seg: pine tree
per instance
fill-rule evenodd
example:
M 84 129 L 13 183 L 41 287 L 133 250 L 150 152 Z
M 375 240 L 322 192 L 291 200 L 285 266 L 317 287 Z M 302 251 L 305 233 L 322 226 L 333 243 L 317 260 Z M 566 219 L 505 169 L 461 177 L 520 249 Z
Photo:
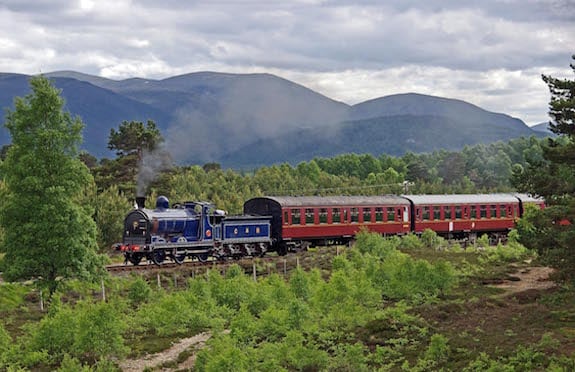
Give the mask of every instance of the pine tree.
M 549 106 L 549 114 L 551 118 L 550 129 L 559 136 L 551 139 L 543 146 L 543 157 L 531 159 L 525 169 L 519 167 L 514 170 L 513 181 L 514 186 L 520 191 L 536 194 L 544 197 L 548 206 L 543 212 L 533 213 L 531 223 L 524 223 L 520 226 L 527 226 L 530 231 L 526 231 L 526 236 L 537 237 L 522 243 L 533 246 L 559 266 L 573 270 L 575 262 L 575 247 L 572 243 L 575 239 L 575 80 L 561 79 L 543 75 L 543 79 L 548 85 L 551 95 Z M 575 64 L 570 64 L 571 67 L 575 73 Z
M 83 192 L 93 181 L 88 169 L 78 157 L 77 147 L 80 142 L 83 124 L 79 118 L 72 118 L 69 113 L 63 111 L 64 102 L 59 92 L 46 77 L 40 76 L 29 79 L 32 93 L 23 98 L 16 98 L 14 111 L 8 110 L 5 125 L 12 136 L 12 144 L 2 165 L 2 174 L 4 178 L 4 188 L 0 213 L 0 225 L 4 232 L 4 238 L 0 245 L 0 251 L 5 253 L 3 278 L 8 281 L 36 279 L 41 287 L 47 288 L 50 296 L 55 292 L 62 279 L 73 278 L 93 278 L 102 272 L 102 258 L 96 254 L 96 241 L 97 231 L 89 206 L 79 202 Z

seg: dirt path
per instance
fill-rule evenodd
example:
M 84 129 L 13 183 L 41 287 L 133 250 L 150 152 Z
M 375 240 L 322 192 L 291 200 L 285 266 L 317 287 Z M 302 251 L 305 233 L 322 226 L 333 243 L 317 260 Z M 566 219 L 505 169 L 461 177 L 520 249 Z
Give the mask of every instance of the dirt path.
M 207 340 L 211 337 L 210 333 L 204 332 L 192 337 L 186 338 L 181 340 L 168 349 L 156 354 L 150 355 L 137 359 L 128 359 L 120 362 L 120 368 L 125 372 L 141 372 L 147 368 L 152 368 L 159 371 L 171 371 L 171 368 L 160 368 L 164 363 L 176 361 L 180 353 L 181 353 L 190 348 L 198 349 L 202 348 Z M 187 360 L 177 366 L 177 370 L 183 370 L 190 369 L 193 367 L 195 360 L 195 352 L 194 355 L 190 356 Z
M 556 286 L 556 284 L 549 277 L 555 270 L 549 267 L 529 267 L 520 269 L 520 271 L 514 274 L 510 275 L 510 279 L 506 279 L 501 283 L 492 285 L 493 287 L 505 289 L 504 295 L 512 294 L 532 289 L 541 290 L 552 288 Z

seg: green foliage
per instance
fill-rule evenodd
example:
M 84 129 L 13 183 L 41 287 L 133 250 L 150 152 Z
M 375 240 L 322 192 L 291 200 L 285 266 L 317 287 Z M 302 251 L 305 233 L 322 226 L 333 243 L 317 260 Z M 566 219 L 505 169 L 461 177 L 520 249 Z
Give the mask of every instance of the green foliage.
M 56 304 L 50 310 L 49 316 L 44 318 L 37 324 L 30 326 L 30 336 L 26 346 L 27 350 L 46 352 L 51 358 L 51 363 L 59 363 L 67 354 L 71 357 L 93 362 L 101 358 L 116 356 L 123 356 L 127 350 L 122 335 L 127 328 L 123 307 L 118 303 L 112 303 L 81 301 L 74 307 L 67 305 L 61 304 L 55 299 Z
M 307 275 L 305 273 L 301 268 L 297 268 L 292 274 L 290 278 L 290 287 L 292 291 L 296 298 L 300 299 L 305 301 L 309 299 L 310 295 L 309 283 L 307 279 Z
M 64 103 L 58 92 L 45 77 L 30 78 L 32 93 L 24 98 L 16 98 L 14 111 L 8 111 L 6 123 L 12 138 L 12 145 L 2 166 L 2 172 L 6 189 L 3 193 L 3 207 L 0 211 L 0 221 L 4 234 L 0 251 L 6 253 L 4 260 L 5 264 L 4 279 L 9 281 L 35 278 L 48 288 L 50 294 L 54 293 L 61 278 L 65 279 L 73 277 L 94 278 L 102 269 L 102 259 L 96 255 L 96 226 L 91 217 L 90 206 L 79 203 L 84 188 L 93 181 L 85 165 L 76 157 L 78 144 L 81 139 L 82 122 L 78 118 L 74 119 L 62 110 Z
M 354 344 L 347 344 L 337 345 L 335 348 L 334 354 L 329 363 L 328 369 L 334 371 L 371 371 L 368 367 L 367 349 L 362 343 L 358 343 Z
M 422 232 L 421 236 L 421 240 L 423 244 L 426 248 L 435 249 L 439 248 L 440 244 L 441 246 L 442 241 L 441 237 L 438 236 L 436 232 L 430 229 L 426 229 Z
M 397 241 L 397 238 L 385 239 L 374 233 L 363 232 L 358 235 L 355 247 L 361 252 L 365 252 L 366 260 L 355 267 L 365 267 L 367 276 L 382 289 L 384 296 L 395 299 L 417 299 L 444 294 L 458 282 L 455 270 L 447 261 L 439 260 L 435 265 L 423 260 L 417 260 L 398 251 L 397 248 L 410 249 L 422 248 L 423 243 L 414 234 L 410 234 Z M 372 255 L 381 259 L 381 261 L 374 261 L 368 258 Z
M 151 297 L 153 293 L 151 288 L 147 282 L 143 278 L 138 276 L 132 282 L 129 286 L 128 291 L 128 299 L 133 307 L 136 308 L 140 305 L 148 301 Z
M 169 295 L 163 295 L 157 292 L 155 301 L 141 305 L 136 314 L 137 324 L 144 328 L 152 331 L 156 334 L 162 336 L 171 335 L 194 334 L 198 333 L 207 329 L 218 320 L 218 311 L 214 308 L 213 303 L 197 297 L 193 295 L 193 292 L 185 291 L 187 292 L 179 292 Z
M 512 262 L 516 262 L 525 259 L 533 254 L 533 253 L 519 243 L 514 242 L 510 242 L 505 245 L 499 244 L 495 247 L 488 247 L 485 251 L 485 256 L 484 260 L 491 262 L 497 262 L 501 263 Z
M 148 120 L 146 124 L 139 121 L 123 121 L 117 131 L 112 128 L 109 135 L 108 148 L 115 151 L 118 157 L 114 160 L 104 159 L 99 166 L 93 169 L 99 190 L 105 190 L 114 185 L 127 195 L 135 196 L 131 194 L 136 192 L 136 181 L 138 188 L 137 193 L 141 194 L 148 192 L 147 188 L 149 183 L 153 181 L 157 173 L 170 169 L 172 161 L 167 151 L 162 148 L 163 138 L 154 121 Z
M 17 308 L 23 303 L 24 295 L 30 290 L 25 287 L 19 284 L 14 284 L 6 283 L 4 284 L 0 284 L 0 312 L 7 312 Z
M 141 158 L 143 150 L 153 151 L 162 141 L 162 136 L 154 121 L 148 120 L 145 126 L 143 122 L 135 121 L 123 121 L 120 125 L 118 131 L 112 128 L 110 132 L 108 148 L 115 151 L 118 156 L 124 156 L 132 154 L 136 154 Z
M 195 370 L 202 372 L 237 371 L 244 371 L 251 370 L 250 362 L 247 353 L 236 345 L 231 337 L 226 335 L 221 335 L 218 337 L 214 337 L 209 342 L 209 348 L 205 348 L 198 352 L 195 366 Z
M 123 232 L 124 220 L 126 213 L 130 210 L 131 206 L 124 194 L 120 191 L 118 187 L 114 185 L 107 189 L 97 194 L 94 201 L 95 209 L 94 219 L 98 227 L 98 245 L 101 252 L 110 252 L 110 249 L 113 244 L 121 241 Z
M 537 250 L 542 257 L 553 265 L 562 269 L 571 276 L 575 276 L 575 259 L 574 248 L 572 243 L 575 238 L 575 231 L 572 227 L 575 220 L 575 169 L 573 161 L 575 154 L 575 80 L 561 79 L 543 75 L 543 79 L 548 86 L 551 95 L 549 115 L 553 119 L 550 123 L 550 129 L 559 136 L 547 141 L 542 148 L 542 156 L 529 158 L 525 167 L 515 167 L 512 181 L 514 186 L 521 191 L 543 196 L 546 200 L 547 208 L 538 214 L 532 214 L 527 218 L 528 222 L 518 229 L 521 241 L 528 246 Z M 575 73 L 575 64 L 571 64 L 571 67 Z
M 93 370 L 87 365 L 83 365 L 78 359 L 71 357 L 67 353 L 61 362 L 60 367 L 56 370 L 59 372 L 90 372 Z
M 477 247 L 486 248 L 490 247 L 490 244 L 489 237 L 487 234 L 483 234 L 477 239 L 476 244 Z
M 407 250 L 414 249 L 418 249 L 422 248 L 424 244 L 420 238 L 415 234 L 413 233 L 409 233 L 401 238 L 400 248 Z

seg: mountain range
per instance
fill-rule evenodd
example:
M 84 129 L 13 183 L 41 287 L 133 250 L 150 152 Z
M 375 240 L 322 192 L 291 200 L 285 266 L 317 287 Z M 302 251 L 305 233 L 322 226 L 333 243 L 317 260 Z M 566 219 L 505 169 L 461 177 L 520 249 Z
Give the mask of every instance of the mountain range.
M 71 71 L 60 71 L 46 74 L 61 91 L 66 103 L 65 109 L 73 115 L 79 115 L 85 124 L 83 149 L 100 158 L 115 156 L 106 148 L 111 128 L 117 129 L 123 120 L 155 121 L 166 141 L 166 147 L 179 164 L 200 164 L 208 162 L 219 162 L 225 167 L 244 168 L 283 162 L 295 163 L 318 156 L 328 157 L 351 152 L 361 153 L 401 155 L 407 152 L 427 152 L 440 149 L 457 150 L 466 145 L 503 141 L 523 136 L 545 136 L 545 125 L 535 131 L 520 120 L 501 113 L 493 113 L 463 101 L 412 93 L 387 96 L 352 105 L 336 101 L 294 82 L 269 74 L 235 74 L 208 72 L 199 72 L 158 80 L 135 78 L 118 81 Z M 30 93 L 27 75 L 0 72 L 0 107 L 12 109 L 14 98 Z M 10 143 L 9 132 L 3 126 L 0 130 L 0 145 Z

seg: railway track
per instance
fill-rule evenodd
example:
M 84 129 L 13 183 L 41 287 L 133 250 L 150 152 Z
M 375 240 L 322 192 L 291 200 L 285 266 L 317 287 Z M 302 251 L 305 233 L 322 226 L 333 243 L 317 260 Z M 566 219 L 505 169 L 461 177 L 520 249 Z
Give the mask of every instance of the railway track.
M 202 273 L 208 270 L 213 269 L 223 272 L 233 265 L 237 265 L 245 269 L 247 273 L 254 272 L 254 267 L 261 270 L 261 265 L 268 266 L 275 263 L 276 269 L 281 263 L 287 271 L 288 261 L 291 268 L 292 266 L 291 262 L 294 258 L 290 258 L 275 256 L 267 257 L 247 258 L 236 260 L 211 260 L 203 262 L 197 261 L 185 261 L 181 264 L 170 262 L 163 263 L 162 265 L 157 265 L 151 262 L 143 263 L 138 265 L 126 264 L 115 264 L 106 266 L 106 270 L 113 275 L 121 275 L 133 273 L 168 273 L 172 272 L 187 273 L 194 274 Z M 295 258 L 296 262 L 299 258 Z

